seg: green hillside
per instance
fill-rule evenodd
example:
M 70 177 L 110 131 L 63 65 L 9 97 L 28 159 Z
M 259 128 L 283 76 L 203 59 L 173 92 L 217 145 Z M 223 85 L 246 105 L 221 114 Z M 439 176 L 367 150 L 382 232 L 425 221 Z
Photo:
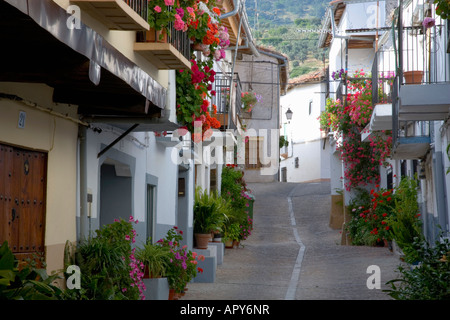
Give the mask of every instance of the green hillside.
M 298 30 L 319 30 L 329 1 L 327 0 L 246 0 L 246 9 L 253 35 L 258 45 L 272 46 L 278 51 L 285 54 L 289 57 L 290 65 L 290 78 L 294 78 L 298 76 L 323 67 L 325 59 L 329 55 L 324 50 L 317 47 L 317 42 L 319 37 L 319 33 L 306 32 L 299 32 Z

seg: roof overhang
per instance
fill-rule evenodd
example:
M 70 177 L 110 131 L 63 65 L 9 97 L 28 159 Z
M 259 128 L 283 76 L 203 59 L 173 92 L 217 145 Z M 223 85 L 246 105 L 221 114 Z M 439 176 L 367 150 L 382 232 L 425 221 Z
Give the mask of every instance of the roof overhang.
M 161 112 L 165 106 L 167 90 L 138 66 L 127 58 L 96 32 L 80 22 L 80 28 L 67 28 L 67 22 L 70 16 L 66 11 L 50 0 L 6 0 L 0 2 L 0 25 L 2 29 L 0 36 L 3 57 L 0 61 L 0 81 L 17 82 L 44 83 L 54 88 L 54 102 L 78 105 L 80 114 L 135 115 L 150 117 Z

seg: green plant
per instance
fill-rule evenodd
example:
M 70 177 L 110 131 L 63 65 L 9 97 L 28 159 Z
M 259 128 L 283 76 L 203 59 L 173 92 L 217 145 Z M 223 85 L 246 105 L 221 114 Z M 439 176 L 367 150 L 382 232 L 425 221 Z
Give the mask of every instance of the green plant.
M 388 131 L 383 130 L 379 133 L 369 137 L 369 143 L 361 143 L 361 135 L 370 121 L 374 107 L 372 104 L 372 84 L 370 79 L 370 75 L 365 74 L 363 70 L 357 70 L 352 77 L 346 77 L 346 81 L 348 93 L 345 99 L 341 100 L 327 99 L 325 109 L 318 118 L 321 130 L 326 131 L 330 130 L 335 132 L 336 137 L 342 137 L 342 142 L 337 144 L 344 167 L 345 188 L 349 191 L 355 188 L 373 183 L 379 183 L 380 179 L 379 166 L 388 166 L 387 160 L 390 156 L 392 144 L 392 134 Z
M 422 238 L 420 214 L 419 206 L 417 200 L 417 190 L 418 186 L 416 180 L 408 177 L 403 177 L 396 189 L 395 210 L 395 214 L 388 218 L 388 222 L 391 227 L 392 236 L 407 257 L 414 257 L 417 253 L 413 245 L 415 240 Z
M 446 0 L 435 0 L 434 3 L 435 5 L 436 3 L 436 14 L 440 16 L 442 19 L 446 19 L 450 18 L 450 3 Z
M 382 189 L 376 192 L 373 188 L 370 192 L 364 189 L 356 188 L 357 192 L 355 197 L 350 202 L 348 209 L 351 214 L 352 218 L 346 225 L 346 229 L 349 234 L 353 244 L 358 245 L 371 245 L 380 244 L 386 240 L 391 240 L 391 227 L 389 223 L 389 219 L 395 212 L 393 205 L 395 196 L 393 189 Z
M 179 228 L 175 226 L 167 232 L 165 237 L 157 241 L 157 244 L 168 250 L 170 254 L 169 262 L 166 269 L 166 273 L 170 288 L 175 290 L 178 293 L 184 290 L 186 284 L 192 280 L 197 274 L 197 272 L 202 272 L 201 268 L 197 268 L 197 258 L 204 259 L 204 256 L 199 256 L 187 249 L 187 246 L 181 246 L 181 241 L 183 240 L 182 231 L 178 229 Z
M 246 218 L 243 223 L 240 226 L 240 231 L 239 240 L 245 240 L 250 236 L 253 229 L 253 219 L 250 218 L 250 216 L 247 216 L 247 220 Z
M 195 193 L 194 210 L 194 233 L 200 233 L 204 234 L 216 231 L 221 231 L 230 213 L 230 206 L 228 202 L 217 194 L 217 192 L 212 192 L 209 195 L 206 190 L 204 191 L 198 186 Z
M 234 227 L 230 226 L 237 224 L 241 232 L 235 240 L 247 238 L 250 234 L 253 228 L 253 222 L 248 216 L 250 201 L 254 201 L 254 198 L 247 186 L 246 182 L 243 178 L 243 173 L 241 170 L 237 169 L 235 165 L 228 165 L 223 168 L 221 179 L 222 177 L 221 189 L 222 187 L 222 195 L 228 202 L 229 200 L 232 209 L 230 214 L 228 216 L 228 220 L 224 227 L 227 230 L 231 228 L 228 232 L 228 234 L 232 233 L 234 235 Z M 226 238 L 227 233 L 225 230 L 224 237 Z
M 253 92 L 242 92 L 241 95 L 241 101 L 244 106 L 244 110 L 248 112 L 250 112 L 255 105 L 259 102 L 261 102 L 262 98 L 261 95 L 259 95 Z
M 286 138 L 285 136 L 281 135 L 280 134 L 279 141 L 279 148 L 287 147 L 289 146 L 289 142 Z
M 413 245 L 416 251 L 413 259 L 417 259 L 415 265 L 400 265 L 397 270 L 400 274 L 400 278 L 394 279 L 387 282 L 392 288 L 384 291 L 395 299 L 402 300 L 450 300 L 450 243 L 448 239 L 442 238 L 436 241 L 434 245 L 431 245 L 422 238 L 416 238 Z M 411 256 L 408 260 L 412 260 Z
M 240 239 L 241 231 L 240 224 L 235 222 L 236 223 L 232 223 L 225 228 L 223 241 L 225 242 L 229 240 L 238 240 Z
M 60 300 L 64 298 L 63 291 L 53 282 L 61 277 L 56 274 L 49 276 L 44 268 L 35 268 L 35 263 L 31 260 L 24 265 L 19 270 L 19 263 L 10 249 L 6 240 L 0 247 L 0 300 L 6 299 L 9 300 Z
M 111 224 L 105 225 L 100 229 L 96 231 L 97 236 L 80 242 L 74 250 L 73 256 L 66 259 L 66 263 L 80 266 L 81 280 L 81 289 L 67 291 L 68 296 L 72 299 L 95 300 L 130 300 L 143 299 L 143 285 L 142 278 L 143 274 L 142 269 L 143 265 L 134 257 L 135 249 L 131 248 L 134 242 L 136 233 L 132 226 L 133 218 L 132 216 L 128 222 L 122 219 L 116 220 Z M 71 248 L 66 247 L 66 251 Z
M 149 238 L 144 245 L 136 250 L 136 258 L 144 264 L 148 270 L 150 277 L 154 278 L 158 278 L 166 276 L 166 271 L 170 262 L 171 253 L 169 249 L 160 245 L 156 244 L 152 244 Z

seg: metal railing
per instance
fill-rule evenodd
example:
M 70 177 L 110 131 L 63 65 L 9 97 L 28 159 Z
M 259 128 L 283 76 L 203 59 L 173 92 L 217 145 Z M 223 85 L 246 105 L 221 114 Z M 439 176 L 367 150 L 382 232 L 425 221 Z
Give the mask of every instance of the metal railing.
M 392 63 L 391 60 L 394 51 L 392 50 L 385 51 L 379 50 L 375 54 L 371 72 L 372 94 L 372 105 L 381 104 L 392 103 L 393 84 L 395 77 L 395 68 Z
M 232 117 L 231 110 L 235 110 L 235 114 L 239 116 L 242 108 L 241 105 L 241 96 L 242 88 L 238 73 L 234 73 L 233 78 L 230 73 L 226 73 L 218 72 L 215 76 L 215 81 L 214 81 L 212 90 L 216 91 L 216 95 L 212 97 L 212 103 L 216 105 L 218 114 L 228 114 L 229 117 Z M 230 96 L 231 85 L 234 85 L 234 93 Z M 232 126 L 232 121 L 229 120 L 229 123 L 224 126 L 225 127 Z M 231 107 L 234 105 L 234 108 Z
M 137 13 L 146 21 L 148 20 L 148 0 L 122 0 L 126 3 Z
M 432 8 L 427 6 L 428 1 L 412 1 L 406 14 L 403 4 L 399 6 L 397 23 L 395 26 L 394 41 L 397 45 L 398 75 L 401 81 L 401 84 L 405 84 L 404 76 L 405 72 L 412 71 L 422 71 L 422 74 L 414 75 L 411 81 L 424 84 L 430 84 L 450 81 L 447 49 L 448 39 L 448 35 L 444 24 L 436 24 L 426 29 L 421 22 L 427 18 L 431 18 Z M 416 16 L 422 16 L 421 20 Z
M 187 32 L 183 32 L 182 30 L 176 30 L 174 26 L 174 22 L 169 22 L 166 28 L 167 39 L 167 43 L 169 43 L 187 59 L 190 60 L 191 58 L 191 42 L 188 36 Z M 137 42 L 158 42 L 159 35 L 160 33 L 154 29 L 152 29 L 148 32 L 142 31 L 137 32 Z

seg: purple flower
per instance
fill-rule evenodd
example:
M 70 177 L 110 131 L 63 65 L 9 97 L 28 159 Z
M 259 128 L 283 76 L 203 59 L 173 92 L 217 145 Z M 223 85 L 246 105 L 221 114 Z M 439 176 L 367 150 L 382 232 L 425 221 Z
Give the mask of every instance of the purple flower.
M 435 26 L 435 19 L 430 17 L 425 17 L 422 24 L 423 24 L 423 27 L 427 29 L 432 27 Z

